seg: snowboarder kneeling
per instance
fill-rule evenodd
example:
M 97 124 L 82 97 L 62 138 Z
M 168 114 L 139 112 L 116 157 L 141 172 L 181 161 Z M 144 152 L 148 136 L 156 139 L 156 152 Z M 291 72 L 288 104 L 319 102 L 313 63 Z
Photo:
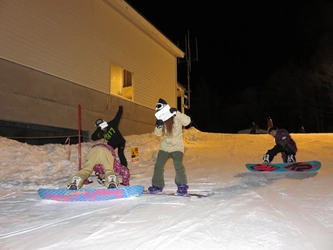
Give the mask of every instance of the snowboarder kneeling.
M 268 132 L 271 135 L 275 138 L 276 145 L 271 149 L 267 151 L 263 158 L 263 163 L 267 164 L 271 162 L 275 156 L 279 153 L 283 154 L 282 155 L 283 162 L 286 163 L 296 162 L 296 160 L 295 156 L 297 151 L 297 147 L 295 142 L 291 137 L 287 130 L 283 129 L 279 129 L 276 127 L 271 127 Z
M 84 165 L 82 169 L 75 174 L 75 176 L 70 179 L 67 184 L 69 189 L 74 190 L 80 189 L 83 185 L 85 180 L 87 180 L 94 170 L 98 177 L 100 185 L 101 183 L 108 188 L 117 188 L 119 184 L 119 181 L 116 174 L 122 175 L 122 185 L 129 186 L 130 174 L 129 169 L 118 162 L 113 148 L 106 144 L 102 143 L 98 143 L 92 147 L 87 156 Z

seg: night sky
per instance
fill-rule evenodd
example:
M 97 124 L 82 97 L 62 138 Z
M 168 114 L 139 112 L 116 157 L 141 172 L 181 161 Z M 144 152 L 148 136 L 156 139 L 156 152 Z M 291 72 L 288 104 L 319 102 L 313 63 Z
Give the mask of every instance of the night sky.
M 185 52 L 185 37 L 189 31 L 192 44 L 192 58 L 195 58 L 195 38 L 198 42 L 198 62 L 192 62 L 191 81 L 191 88 L 203 79 L 220 95 L 232 97 L 246 88 L 256 86 L 265 86 L 274 72 L 287 66 L 291 60 L 301 66 L 308 63 L 312 54 L 318 46 L 321 36 L 329 26 L 329 15 L 332 5 L 327 1 L 273 1 L 224 1 L 220 2 L 206 1 L 182 0 L 159 1 L 151 0 L 127 0 L 126 1 L 162 33 Z M 179 82 L 186 86 L 186 64 L 178 66 L 179 74 Z

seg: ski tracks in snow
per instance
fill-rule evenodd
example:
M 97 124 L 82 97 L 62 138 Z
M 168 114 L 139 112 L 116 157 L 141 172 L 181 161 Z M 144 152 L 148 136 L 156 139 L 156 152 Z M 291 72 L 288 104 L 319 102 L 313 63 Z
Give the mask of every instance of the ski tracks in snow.
M 256 189 L 255 192 L 261 197 L 266 200 L 289 221 L 301 232 L 308 241 L 307 245 L 312 245 L 313 249 L 331 249 L 333 242 L 333 235 L 332 231 L 325 226 L 319 221 L 310 213 L 301 208 L 296 202 L 287 198 L 290 196 L 282 197 L 284 195 L 276 191 L 269 187 L 262 189 Z M 299 211 L 296 214 L 295 211 Z

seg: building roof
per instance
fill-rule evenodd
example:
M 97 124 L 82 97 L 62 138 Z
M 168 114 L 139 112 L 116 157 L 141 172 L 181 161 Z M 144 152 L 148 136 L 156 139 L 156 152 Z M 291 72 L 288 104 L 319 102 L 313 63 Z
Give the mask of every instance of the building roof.
M 123 0 L 103 0 L 104 2 L 115 10 L 134 25 L 151 38 L 159 44 L 165 49 L 176 57 L 184 58 L 185 53 L 180 49 L 156 28 L 133 8 L 127 3 Z

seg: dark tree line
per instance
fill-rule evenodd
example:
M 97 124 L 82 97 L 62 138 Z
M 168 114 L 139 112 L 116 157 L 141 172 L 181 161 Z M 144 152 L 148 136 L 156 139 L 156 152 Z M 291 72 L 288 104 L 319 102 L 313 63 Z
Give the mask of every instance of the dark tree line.
M 295 60 L 290 60 L 288 64 L 284 68 L 276 70 L 270 77 L 266 84 L 261 86 L 251 87 L 244 89 L 232 96 L 228 95 L 223 91 L 219 91 L 206 81 L 202 78 L 198 81 L 193 89 L 192 96 L 191 110 L 185 111 L 191 115 L 194 124 L 200 131 L 233 133 L 250 127 L 253 120 L 261 128 L 266 129 L 268 116 L 272 117 L 275 126 L 288 129 L 291 132 L 299 132 L 301 126 L 305 126 L 305 132 L 333 132 L 333 33 L 326 33 L 319 42 L 316 51 L 309 57 L 307 61 L 300 62 Z

